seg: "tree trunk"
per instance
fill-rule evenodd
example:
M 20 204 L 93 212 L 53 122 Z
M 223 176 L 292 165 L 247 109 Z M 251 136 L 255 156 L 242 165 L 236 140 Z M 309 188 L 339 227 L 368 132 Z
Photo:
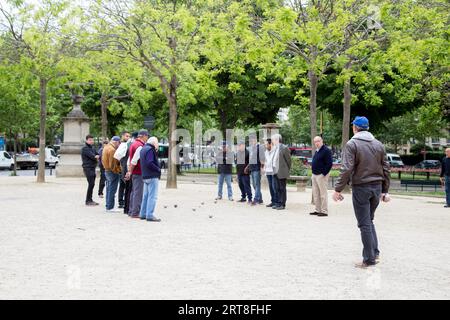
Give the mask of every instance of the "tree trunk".
M 342 139 L 341 146 L 342 150 L 344 148 L 349 139 L 350 124 L 351 98 L 351 79 L 346 79 L 344 83 L 344 87 L 343 92 L 344 95 L 343 110 L 342 135 Z
M 108 129 L 107 106 L 108 108 L 108 97 L 106 93 L 102 93 L 101 100 L 101 132 L 102 140 L 105 141 L 108 137 L 107 133 Z
M 227 115 L 225 110 L 221 108 L 219 109 L 221 125 L 221 130 L 223 137 L 224 140 L 226 140 L 226 136 L 227 122 Z
M 311 140 L 312 154 L 314 154 L 315 148 L 315 146 L 313 142 L 314 137 L 317 136 L 317 96 L 318 78 L 314 71 L 310 70 L 308 73 L 308 75 L 310 86 L 310 119 L 311 131 L 310 129 L 311 136 Z
M 176 129 L 177 113 L 177 97 L 176 93 L 177 87 L 177 79 L 176 75 L 172 75 L 172 78 L 169 87 L 169 97 L 168 101 L 169 105 L 169 133 L 168 131 L 169 139 L 169 150 L 173 150 L 176 146 L 177 141 L 173 139 L 173 135 Z M 168 168 L 167 179 L 166 184 L 166 188 L 177 189 L 177 176 L 176 163 L 171 155 L 171 151 L 169 155 Z
M 47 79 L 40 78 L 40 121 L 39 144 L 39 165 L 37 179 L 37 183 L 45 183 L 45 156 L 46 134 L 46 119 L 47 97 Z

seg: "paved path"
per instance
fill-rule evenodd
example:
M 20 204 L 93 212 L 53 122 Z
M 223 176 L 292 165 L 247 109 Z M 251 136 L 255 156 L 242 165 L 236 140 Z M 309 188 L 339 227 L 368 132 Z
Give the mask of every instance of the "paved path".
M 441 199 L 420 197 L 394 196 L 392 203 L 380 205 L 376 218 L 383 261 L 376 267 L 366 270 L 355 269 L 352 264 L 360 260 L 361 246 L 359 234 L 348 194 L 342 204 L 331 203 L 329 218 L 309 217 L 311 191 L 303 193 L 288 190 L 288 210 L 281 212 L 260 206 L 254 207 L 224 200 L 214 204 L 215 185 L 180 184 L 178 190 L 166 190 L 162 185 L 156 214 L 164 221 L 158 224 L 131 219 L 120 213 L 107 215 L 102 207 L 86 208 L 83 204 L 85 182 L 81 179 L 47 178 L 49 182 L 43 185 L 34 184 L 34 177 L 0 177 L 0 299 L 22 298 L 91 299 L 107 298 L 144 299 L 390 299 L 450 299 L 450 210 L 445 208 Z M 267 200 L 267 190 L 262 194 Z

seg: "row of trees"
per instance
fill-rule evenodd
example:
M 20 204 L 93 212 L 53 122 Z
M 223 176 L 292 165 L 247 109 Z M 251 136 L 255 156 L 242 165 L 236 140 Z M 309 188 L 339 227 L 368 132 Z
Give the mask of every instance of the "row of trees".
M 246 0 L 242 1 L 222 0 L 116 0 L 92 1 L 42 0 L 38 6 L 19 0 L 10 0 L 0 6 L 0 128 L 7 128 L 14 137 L 23 132 L 39 132 L 40 160 L 38 182 L 45 181 L 44 169 L 46 134 L 53 134 L 61 123 L 60 118 L 70 111 L 70 93 L 82 93 L 86 98 L 82 107 L 98 126 L 100 136 L 107 137 L 114 130 L 141 126 L 144 114 L 152 113 L 157 119 L 155 133 L 169 138 L 170 148 L 175 142 L 171 135 L 177 127 L 191 128 L 194 119 L 202 119 L 205 126 L 225 128 L 238 126 L 244 128 L 275 120 L 280 107 L 290 107 L 290 122 L 286 134 L 292 139 L 306 141 L 318 134 L 318 110 L 322 112 L 329 140 L 342 145 L 349 139 L 350 117 L 356 113 L 369 115 L 373 127 L 381 129 L 387 121 L 394 121 L 405 114 L 420 113 L 418 120 L 424 134 L 428 134 L 430 119 L 434 118 L 445 126 L 448 109 L 448 3 L 444 0 L 340 0 L 316 1 Z M 176 164 L 169 164 L 167 188 L 176 188 Z

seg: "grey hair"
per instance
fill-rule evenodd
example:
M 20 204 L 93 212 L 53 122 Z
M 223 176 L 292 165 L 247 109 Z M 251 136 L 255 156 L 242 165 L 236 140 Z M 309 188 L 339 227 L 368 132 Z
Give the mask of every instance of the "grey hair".
M 153 136 L 149 138 L 148 141 L 149 144 L 154 145 L 157 143 L 158 143 L 158 139 L 154 136 Z
M 273 140 L 277 141 L 281 143 L 282 142 L 282 138 L 281 134 L 277 133 L 275 135 L 274 133 L 271 137 L 272 142 Z

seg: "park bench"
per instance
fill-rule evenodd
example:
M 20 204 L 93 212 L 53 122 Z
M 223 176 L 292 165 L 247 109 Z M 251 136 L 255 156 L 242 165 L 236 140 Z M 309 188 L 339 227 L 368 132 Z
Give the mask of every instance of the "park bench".
M 419 187 L 420 185 L 421 191 L 424 191 L 424 186 L 430 186 L 434 187 L 434 191 L 436 192 L 439 186 L 440 188 L 441 184 L 439 180 L 410 180 L 404 179 L 402 180 L 401 181 L 401 186 L 405 186 L 407 192 L 408 190 L 408 186 L 412 186 Z

